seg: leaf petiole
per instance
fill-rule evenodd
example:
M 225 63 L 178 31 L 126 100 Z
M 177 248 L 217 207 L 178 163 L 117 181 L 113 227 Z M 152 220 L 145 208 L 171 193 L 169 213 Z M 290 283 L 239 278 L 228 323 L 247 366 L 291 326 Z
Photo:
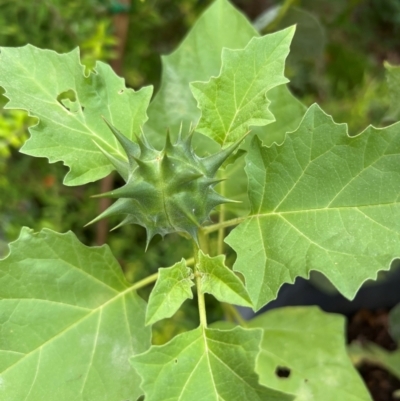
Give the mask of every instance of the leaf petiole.
M 240 217 L 221 222 L 208 226 L 200 228 L 203 235 L 207 235 L 213 232 L 220 230 L 220 229 L 229 227 L 237 225 L 242 222 L 248 218 L 248 216 L 242 216 L 244 217 Z
M 201 287 L 202 287 L 201 278 L 201 274 L 198 270 L 198 263 L 199 261 L 198 256 L 199 252 L 199 248 L 195 242 L 193 242 L 194 246 L 194 262 L 195 260 L 194 268 L 198 298 L 198 304 L 200 321 L 200 325 L 205 328 L 207 328 L 207 322 L 205 302 L 204 294 Z
M 225 229 L 224 227 L 220 227 L 218 231 L 217 251 L 217 255 L 223 254 L 224 252 L 224 247 Z M 225 218 L 225 205 L 221 203 L 220 207 L 219 216 L 219 222 L 224 222 Z M 220 191 L 221 195 L 225 196 L 225 183 L 223 180 L 220 185 Z
M 157 280 L 159 273 L 157 272 L 143 279 L 132 285 L 133 286 L 129 288 L 132 290 L 137 290 L 155 282 Z

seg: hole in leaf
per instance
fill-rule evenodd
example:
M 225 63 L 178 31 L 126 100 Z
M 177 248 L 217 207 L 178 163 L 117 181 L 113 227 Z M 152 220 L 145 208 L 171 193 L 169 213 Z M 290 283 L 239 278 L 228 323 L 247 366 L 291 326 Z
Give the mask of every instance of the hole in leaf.
M 175 359 L 175 363 L 178 363 L 178 361 L 179 360 Z
M 81 110 L 84 111 L 84 107 L 82 105 L 82 108 L 77 100 L 76 93 L 74 90 L 69 90 L 61 93 L 57 96 L 57 100 L 64 108 L 70 112 L 78 112 L 79 109 L 83 109 Z
M 289 368 L 285 367 L 278 366 L 275 371 L 276 376 L 278 376 L 280 378 L 289 378 L 290 374 L 291 374 L 291 370 Z
M 63 100 L 69 99 L 71 102 L 76 102 L 76 94 L 74 90 L 70 89 L 70 90 L 60 93 L 57 97 L 57 101 L 62 104 L 63 104 Z
M 118 91 L 118 94 L 123 94 L 124 93 L 124 89 L 122 89 Z

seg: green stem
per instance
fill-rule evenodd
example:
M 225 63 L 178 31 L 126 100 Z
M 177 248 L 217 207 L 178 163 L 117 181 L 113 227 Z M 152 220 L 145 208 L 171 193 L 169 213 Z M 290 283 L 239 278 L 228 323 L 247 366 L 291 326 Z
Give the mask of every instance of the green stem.
M 198 274 L 196 274 L 196 283 L 198 295 L 198 303 L 200 319 L 200 323 L 203 327 L 207 328 L 207 322 L 206 311 L 204 294 L 201 289 L 201 276 Z
M 200 320 L 200 325 L 205 328 L 207 328 L 207 322 L 206 311 L 204 294 L 201 287 L 201 275 L 199 271 L 197 270 L 198 260 L 198 255 L 199 249 L 196 243 L 194 243 L 194 257 L 195 263 L 194 267 L 196 282 L 197 291 L 198 299 L 198 304 Z
M 225 309 L 229 311 L 231 315 L 238 324 L 243 327 L 247 327 L 247 323 L 240 314 L 237 309 L 233 305 L 225 303 L 224 306 Z
M 221 226 L 218 230 L 217 251 L 217 255 L 223 254 L 224 252 L 224 246 L 225 228 Z M 219 219 L 219 223 L 220 223 L 224 222 L 225 218 L 225 204 L 221 204 L 220 206 Z M 225 194 L 225 183 L 223 180 L 220 185 L 220 192 L 223 197 Z
M 189 266 L 194 265 L 195 263 L 195 258 L 193 257 L 191 258 L 186 259 L 186 265 Z
M 227 307 L 228 304 L 221 302 L 221 307 L 222 309 L 226 320 L 229 322 L 235 323 L 235 321 L 234 317 L 231 312 L 230 308 Z
M 237 225 L 242 222 L 248 218 L 248 216 L 244 216 L 246 217 L 240 217 L 229 220 L 222 222 L 217 223 L 209 226 L 203 227 L 200 232 L 204 235 L 207 235 L 222 228 L 230 227 L 236 225 Z
M 199 231 L 199 240 L 200 248 L 205 254 L 209 254 L 209 250 L 208 243 L 206 236 L 202 230 L 201 228 Z M 195 257 L 195 261 L 196 261 L 197 255 L 196 253 Z
M 149 276 L 142 280 L 141 280 L 134 284 L 133 285 L 131 288 L 132 290 L 136 290 L 144 287 L 150 284 L 151 284 L 157 280 L 159 273 L 154 273 L 154 274 Z

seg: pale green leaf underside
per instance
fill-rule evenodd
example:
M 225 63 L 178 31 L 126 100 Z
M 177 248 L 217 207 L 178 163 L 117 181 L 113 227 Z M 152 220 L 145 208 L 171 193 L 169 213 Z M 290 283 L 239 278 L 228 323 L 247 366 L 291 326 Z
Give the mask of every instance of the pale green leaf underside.
M 256 371 L 260 376 L 260 382 L 264 385 L 278 390 L 296 394 L 295 401 L 336 401 L 340 400 L 353 401 L 372 401 L 367 390 L 347 355 L 344 333 L 344 317 L 337 315 L 327 314 L 314 307 L 298 307 L 277 309 L 266 313 L 250 322 L 250 326 L 262 328 L 264 332 L 261 348 L 261 353 L 257 361 Z M 290 369 L 290 375 L 286 378 L 279 378 L 275 372 L 278 367 Z
M 225 256 L 221 255 L 216 257 L 210 257 L 199 250 L 199 261 L 196 268 L 201 275 L 201 288 L 202 292 L 211 294 L 218 300 L 221 302 L 226 302 L 232 304 L 250 307 L 253 305 L 252 304 L 246 289 L 241 281 L 234 272 L 229 269 L 225 264 Z
M 102 119 L 102 115 L 131 140 L 140 130 L 147 118 L 146 112 L 152 93 L 152 87 L 146 87 L 137 92 L 126 88 L 123 79 L 116 76 L 111 67 L 101 62 L 96 63 L 95 72 L 86 77 L 84 73 L 84 67 L 80 64 L 78 48 L 66 54 L 58 54 L 53 51 L 43 50 L 28 45 L 20 48 L 1 48 L 0 63 L 0 85 L 6 89 L 5 95 L 11 100 L 5 107 L 11 109 L 23 109 L 39 119 L 38 124 L 30 128 L 31 137 L 22 148 L 23 153 L 38 157 L 47 157 L 50 162 L 62 161 L 71 168 L 65 179 L 65 185 L 79 185 L 100 179 L 115 169 L 94 143 L 94 141 L 110 153 L 120 158 L 125 158 L 121 148 Z M 76 99 L 71 101 L 65 94 L 71 90 Z
M 193 294 L 191 288 L 194 284 L 191 278 L 192 274 L 191 269 L 187 267 L 184 259 L 168 268 L 159 268 L 159 275 L 149 298 L 146 315 L 146 325 L 152 324 L 162 319 L 170 317 L 175 313 L 186 299 L 193 299 Z
M 130 365 L 128 359 L 131 355 L 145 351 L 150 345 L 150 329 L 144 326 L 146 304 L 128 285 L 117 262 L 107 246 L 91 248 L 82 245 L 72 233 L 58 234 L 47 229 L 35 234 L 30 229 L 23 229 L 18 240 L 11 244 L 9 256 L 0 261 L 0 399 L 11 401 L 42 401 L 46 400 L 69 401 L 108 401 L 135 400 L 142 392 L 139 387 L 140 379 Z
M 227 243 L 233 247 L 238 256 L 234 268 L 245 276 L 246 286 L 257 310 L 276 296 L 283 282 L 293 282 L 297 276 L 308 277 L 310 270 L 320 270 L 347 298 L 352 298 L 363 282 L 370 278 L 375 278 L 379 270 L 389 268 L 392 260 L 400 255 L 400 123 L 380 130 L 370 127 L 357 137 L 348 137 L 344 124 L 337 124 L 317 106 L 313 104 L 306 114 L 297 131 L 288 134 L 282 146 L 263 147 L 256 138 L 246 159 L 246 172 L 249 178 L 249 196 L 252 207 L 251 215 L 227 237 Z
M 249 330 L 238 327 L 228 331 L 199 328 L 179 335 L 165 345 L 152 347 L 146 352 L 131 359 L 132 364 L 143 379 L 142 384 L 146 401 L 241 401 L 248 400 L 255 401 L 292 400 L 291 396 L 279 393 L 259 385 L 257 376 L 254 372 L 255 361 L 258 354 L 262 331 L 257 329 Z
M 265 95 L 269 90 L 288 81 L 284 76 L 284 64 L 289 51 L 290 43 L 296 29 L 292 27 L 275 33 L 258 38 L 253 38 L 245 48 L 241 50 L 223 49 L 221 73 L 218 77 L 212 78 L 207 82 L 191 82 L 191 90 L 198 103 L 198 107 L 202 112 L 196 131 L 210 137 L 224 147 L 242 138 L 248 131 L 250 126 L 264 126 L 276 120 L 268 109 L 269 101 Z

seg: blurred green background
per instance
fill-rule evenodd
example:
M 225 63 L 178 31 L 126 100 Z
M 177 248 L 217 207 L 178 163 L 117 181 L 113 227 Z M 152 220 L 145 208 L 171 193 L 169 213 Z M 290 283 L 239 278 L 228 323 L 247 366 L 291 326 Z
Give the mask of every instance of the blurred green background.
M 291 81 L 289 88 L 306 105 L 317 102 L 338 122 L 348 122 L 350 134 L 357 134 L 369 124 L 384 126 L 397 120 L 399 107 L 390 102 L 383 61 L 400 65 L 400 2 L 396 0 L 285 0 L 234 0 L 234 4 L 246 14 L 260 32 L 269 33 L 296 23 L 298 27 L 285 73 Z M 198 17 L 212 1 L 208 0 L 80 0 L 73 1 L 51 0 L 37 0 L 33 2 L 22 0 L 0 0 L 0 46 L 21 46 L 27 43 L 61 52 L 67 52 L 79 45 L 83 63 L 91 70 L 96 60 L 109 61 L 126 80 L 128 86 L 136 89 L 152 83 L 157 91 L 160 83 L 161 68 L 160 55 L 172 52 Z M 24 111 L 3 110 L 6 98 L 0 95 L 0 258 L 7 253 L 7 243 L 17 238 L 21 226 L 28 226 L 37 230 L 46 227 L 62 232 L 72 229 L 86 245 L 107 241 L 121 264 L 129 280 L 136 280 L 155 272 L 159 266 L 169 266 L 177 261 L 177 256 L 190 257 L 191 249 L 179 236 L 170 236 L 166 242 L 155 238 L 147 253 L 144 252 L 145 237 L 144 230 L 136 226 L 126 226 L 100 239 L 96 233 L 98 226 L 82 227 L 94 217 L 98 202 L 89 196 L 100 192 L 100 184 L 96 183 L 82 187 L 66 187 L 61 184 L 67 169 L 60 164 L 50 164 L 44 159 L 38 159 L 19 154 L 18 150 L 28 136 L 27 127 L 36 123 Z M 196 325 L 197 306 L 192 302 L 156 331 L 155 342 L 162 342 L 176 333 Z M 221 307 L 212 308 L 210 322 L 223 314 Z M 193 317 L 189 320 L 184 318 L 188 313 Z M 120 27 L 126 25 L 126 32 Z

